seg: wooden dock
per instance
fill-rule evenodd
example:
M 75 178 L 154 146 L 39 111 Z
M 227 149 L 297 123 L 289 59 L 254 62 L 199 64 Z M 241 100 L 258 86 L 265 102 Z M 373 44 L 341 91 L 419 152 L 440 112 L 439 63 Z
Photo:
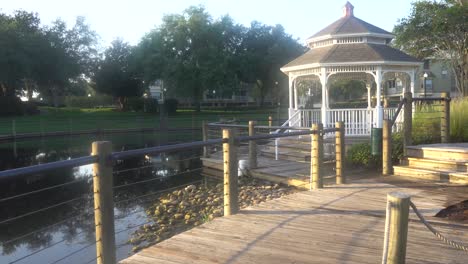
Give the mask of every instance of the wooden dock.
M 450 238 L 468 243 L 468 224 L 433 217 L 433 215 L 445 206 L 468 199 L 468 186 L 465 186 L 408 180 L 402 177 L 390 176 L 353 180 L 351 184 L 339 185 L 328 185 L 324 189 L 311 191 L 302 191 L 279 199 L 273 200 L 242 210 L 238 214 L 227 217 L 221 217 L 173 237 L 138 253 L 122 261 L 121 264 L 148 263 L 380 263 L 382 256 L 386 201 L 386 194 L 393 191 L 402 191 L 412 195 L 412 200 L 434 227 Z M 468 256 L 466 252 L 453 249 L 440 241 L 422 225 L 413 212 L 410 212 L 407 254 L 407 263 L 468 263 Z

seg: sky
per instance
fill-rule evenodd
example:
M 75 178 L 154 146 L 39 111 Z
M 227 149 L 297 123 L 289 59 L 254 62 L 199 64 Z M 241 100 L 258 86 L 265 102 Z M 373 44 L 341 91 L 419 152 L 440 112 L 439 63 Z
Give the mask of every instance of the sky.
M 84 16 L 93 30 L 97 32 L 101 39 L 101 43 L 104 47 L 109 45 L 112 40 L 120 38 L 133 45 L 137 44 L 144 35 L 154 28 L 161 24 L 162 18 L 165 14 L 181 13 L 188 7 L 194 5 L 203 5 L 214 20 L 228 13 L 236 23 L 248 25 L 255 20 L 270 25 L 281 24 L 289 34 L 298 39 L 303 45 L 307 38 L 341 17 L 345 0 L 284 0 L 280 1 L 276 0 L 130 0 L 27 0 L 0 0 L 0 12 L 10 14 L 17 10 L 23 10 L 38 13 L 43 24 L 47 25 L 58 18 L 63 19 L 69 26 L 73 25 L 77 16 Z M 398 19 L 409 16 L 412 0 L 350 0 L 354 7 L 354 15 L 367 22 L 391 32 Z

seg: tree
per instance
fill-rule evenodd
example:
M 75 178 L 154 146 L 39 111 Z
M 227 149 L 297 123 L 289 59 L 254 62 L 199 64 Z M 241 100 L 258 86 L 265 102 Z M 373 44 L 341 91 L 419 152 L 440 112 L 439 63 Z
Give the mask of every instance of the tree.
M 401 19 L 394 29 L 396 36 L 395 45 L 405 51 L 421 59 L 433 57 L 449 61 L 452 71 L 454 74 L 458 91 L 465 96 L 468 96 L 468 21 L 467 17 L 468 13 L 468 6 L 461 1 L 449 0 L 443 1 L 419 1 L 412 3 L 412 11 L 409 17 Z
M 256 83 L 256 93 L 261 105 L 263 105 L 266 95 L 270 93 L 277 101 L 282 97 L 281 90 L 275 89 L 275 87 L 282 87 L 287 86 L 288 82 L 287 77 L 279 69 L 291 60 L 304 52 L 305 48 L 301 45 L 289 35 L 285 33 L 284 29 L 281 25 L 269 26 L 254 21 L 246 33 L 242 45 L 242 72 L 241 79 L 247 82 Z
M 119 39 L 112 41 L 111 46 L 104 53 L 104 59 L 99 63 L 94 76 L 95 88 L 97 91 L 117 97 L 121 110 L 125 109 L 127 96 L 141 96 L 142 92 L 142 80 L 137 77 L 133 63 L 134 58 L 132 53 L 133 48 L 128 44 Z
M 239 65 L 236 61 L 240 46 L 242 27 L 234 24 L 230 17 L 225 16 L 218 20 L 213 20 L 203 7 L 189 7 L 182 15 L 174 14 L 164 16 L 162 25 L 151 32 L 144 38 L 138 46 L 136 53 L 141 64 L 139 68 L 142 78 L 149 83 L 157 79 L 163 79 L 168 90 L 168 94 L 189 97 L 199 107 L 204 94 L 208 91 L 215 90 L 219 93 L 236 88 L 239 84 L 237 74 Z
M 97 59 L 97 35 L 85 23 L 84 18 L 78 17 L 74 26 L 68 30 L 66 23 L 58 19 L 51 26 L 44 29 L 45 41 L 41 50 L 41 56 L 39 59 L 42 63 L 39 72 L 38 80 L 40 92 L 47 96 L 53 97 L 55 106 L 57 103 L 57 96 L 62 94 L 74 87 L 78 87 L 74 84 L 85 81 L 92 76 L 92 71 Z

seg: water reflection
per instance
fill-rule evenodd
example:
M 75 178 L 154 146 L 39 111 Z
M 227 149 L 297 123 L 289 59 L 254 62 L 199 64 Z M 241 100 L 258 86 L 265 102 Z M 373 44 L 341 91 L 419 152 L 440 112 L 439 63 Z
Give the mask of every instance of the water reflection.
M 92 184 L 92 164 L 78 167 L 56 170 L 44 173 L 0 180 L 0 239 L 2 252 L 0 263 L 8 263 L 40 250 L 43 251 L 23 259 L 17 263 L 32 263 L 53 262 L 95 241 L 94 226 Z M 133 229 L 125 230 L 133 225 L 147 221 L 145 212 L 159 191 L 193 181 L 201 179 L 199 170 L 201 163 L 198 157 L 202 150 L 194 150 L 120 160 L 115 163 L 114 171 L 116 231 L 127 230 L 116 235 L 116 244 L 123 245 L 118 251 L 118 259 L 124 258 L 129 252 L 129 246 L 124 245 Z M 91 142 L 99 138 L 91 136 L 82 136 L 56 139 L 34 140 L 2 144 L 0 146 L 0 170 L 8 169 L 89 155 Z M 159 136 L 152 133 L 126 135 L 122 134 L 99 139 L 112 141 L 115 151 L 160 145 Z M 95 248 L 92 246 L 66 259 L 62 263 L 82 263 L 95 257 Z M 169 142 L 181 142 L 188 136 L 172 134 L 167 136 Z M 26 193 L 32 193 L 25 196 L 17 196 Z M 44 188 L 50 188 L 43 191 L 37 191 Z

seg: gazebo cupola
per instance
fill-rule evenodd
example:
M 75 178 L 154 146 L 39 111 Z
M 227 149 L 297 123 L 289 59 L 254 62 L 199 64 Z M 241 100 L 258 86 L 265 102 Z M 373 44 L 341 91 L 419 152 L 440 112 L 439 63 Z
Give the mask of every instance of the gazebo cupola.
M 342 17 L 310 37 L 305 41 L 309 50 L 280 69 L 289 76 L 289 125 L 307 126 L 314 122 L 320 122 L 327 126 L 331 126 L 336 121 L 343 121 L 349 126 L 356 127 L 358 122 L 362 127 L 353 133 L 359 135 L 368 135 L 371 126 L 381 127 L 383 122 L 384 110 L 381 103 L 382 89 L 382 84 L 386 78 L 393 78 L 398 75 L 405 80 L 405 91 L 409 83 L 410 88 L 414 93 L 414 85 L 415 73 L 420 65 L 420 61 L 388 45 L 395 36 L 387 31 L 366 22 L 354 16 L 354 6 L 348 1 L 343 8 L 343 13 Z M 364 82 L 367 88 L 368 107 L 364 109 L 330 109 L 328 91 L 330 82 L 343 79 L 348 80 L 359 80 Z M 321 109 L 299 109 L 298 102 L 297 83 L 304 80 L 315 80 L 320 83 L 322 88 Z M 377 98 L 375 107 L 371 110 L 371 89 L 373 82 L 376 88 L 375 97 Z M 392 109 L 386 109 L 388 113 Z

